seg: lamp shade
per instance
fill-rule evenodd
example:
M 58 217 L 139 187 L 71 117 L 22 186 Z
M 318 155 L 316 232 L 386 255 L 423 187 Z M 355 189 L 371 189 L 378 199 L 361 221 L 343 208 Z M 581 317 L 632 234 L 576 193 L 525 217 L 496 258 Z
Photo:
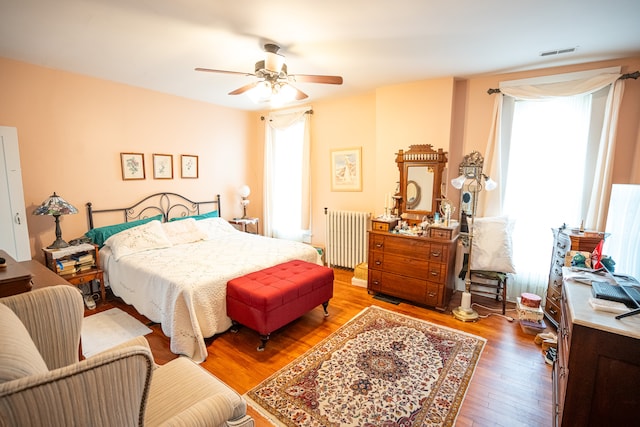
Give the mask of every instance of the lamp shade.
M 241 197 L 246 198 L 250 195 L 250 187 L 247 185 L 243 185 L 238 189 L 238 193 Z
M 487 191 L 491 191 L 495 189 L 497 187 L 497 183 L 489 177 L 485 177 L 485 188 Z
M 76 208 L 54 192 L 50 197 L 45 200 L 42 204 L 33 211 L 33 215 L 50 215 L 55 216 L 73 214 L 79 213 L 78 212 L 77 208 Z
M 51 249 L 58 249 L 67 247 L 70 245 L 62 239 L 59 217 L 62 215 L 74 214 L 78 213 L 78 210 L 54 192 L 51 196 L 47 199 L 37 208 L 33 212 L 34 215 L 49 215 L 54 216 L 55 222 L 55 228 L 56 240 L 51 245 L 46 248 Z
M 455 189 L 461 189 L 463 186 L 466 179 L 466 176 L 463 174 L 459 176 L 451 181 L 451 183 Z

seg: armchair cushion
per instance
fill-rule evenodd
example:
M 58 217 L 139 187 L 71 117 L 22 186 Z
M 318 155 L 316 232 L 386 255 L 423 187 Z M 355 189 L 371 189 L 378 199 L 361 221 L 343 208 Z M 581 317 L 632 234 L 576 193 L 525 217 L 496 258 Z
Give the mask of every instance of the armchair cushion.
M 149 395 L 145 417 L 145 426 L 166 425 L 183 425 L 196 426 L 221 425 L 227 420 L 242 419 L 246 413 L 246 404 L 243 398 L 221 381 L 186 357 L 179 357 L 157 368 L 154 372 Z
M 84 305 L 80 289 L 70 285 L 48 287 L 7 297 L 0 299 L 0 303 L 10 308 L 17 316 L 23 324 L 47 366 L 51 370 L 77 362 L 81 328 L 84 312 Z
M 32 340 L 28 332 L 20 320 L 11 309 L 0 303 L 0 330 L 10 332 L 0 334 L 0 359 L 2 362 L 0 365 L 0 383 L 48 371 L 46 364 Z

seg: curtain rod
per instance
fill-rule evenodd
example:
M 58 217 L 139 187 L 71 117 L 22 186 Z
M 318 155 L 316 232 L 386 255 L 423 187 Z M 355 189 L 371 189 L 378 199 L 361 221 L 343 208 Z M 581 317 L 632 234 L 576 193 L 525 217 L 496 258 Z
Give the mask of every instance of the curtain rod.
M 311 109 L 306 111 L 305 110 L 304 114 L 313 114 L 313 110 Z M 260 120 L 263 121 L 266 119 L 265 116 L 260 116 Z
M 640 76 L 640 71 L 634 71 L 636 72 L 624 74 L 619 77 L 619 80 L 632 79 L 638 79 Z M 491 95 L 495 93 L 499 93 L 501 92 L 499 88 L 493 89 L 495 88 L 491 88 L 487 90 L 487 94 Z

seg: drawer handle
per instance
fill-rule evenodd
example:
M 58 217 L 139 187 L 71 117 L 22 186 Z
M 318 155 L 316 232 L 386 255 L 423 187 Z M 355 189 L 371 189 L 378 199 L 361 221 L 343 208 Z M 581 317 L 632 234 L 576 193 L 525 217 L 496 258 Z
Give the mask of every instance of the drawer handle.
M 438 257 L 442 254 L 439 252 L 433 252 L 431 253 L 432 257 Z
M 555 302 L 559 301 L 557 300 L 559 299 L 555 296 L 550 297 L 551 300 Z
M 558 314 L 556 310 L 553 308 L 549 308 L 549 312 L 553 315 L 554 315 L 554 316 Z
M 377 260 L 376 259 L 375 263 L 378 267 L 379 266 L 383 263 L 381 261 Z
M 439 274 L 438 272 L 434 271 L 433 271 L 429 273 L 433 276 L 438 276 Z
M 436 293 L 432 292 L 431 292 L 427 295 L 432 298 L 436 296 Z
M 383 244 L 381 243 L 376 243 L 376 248 L 382 248 L 383 246 Z
M 373 281 L 372 283 L 375 285 L 379 285 L 379 281 Z

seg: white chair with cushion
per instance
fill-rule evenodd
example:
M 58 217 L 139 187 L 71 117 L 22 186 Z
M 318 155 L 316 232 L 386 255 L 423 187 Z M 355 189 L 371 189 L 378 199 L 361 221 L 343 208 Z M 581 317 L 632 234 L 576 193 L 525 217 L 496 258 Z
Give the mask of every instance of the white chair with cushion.
M 188 358 L 180 357 L 160 366 L 155 364 L 147 340 L 141 337 L 79 362 L 79 344 L 84 310 L 82 296 L 74 286 L 53 286 L 0 299 L 0 426 L 221 426 L 253 426 L 253 419 L 246 415 L 246 403 L 240 395 Z

